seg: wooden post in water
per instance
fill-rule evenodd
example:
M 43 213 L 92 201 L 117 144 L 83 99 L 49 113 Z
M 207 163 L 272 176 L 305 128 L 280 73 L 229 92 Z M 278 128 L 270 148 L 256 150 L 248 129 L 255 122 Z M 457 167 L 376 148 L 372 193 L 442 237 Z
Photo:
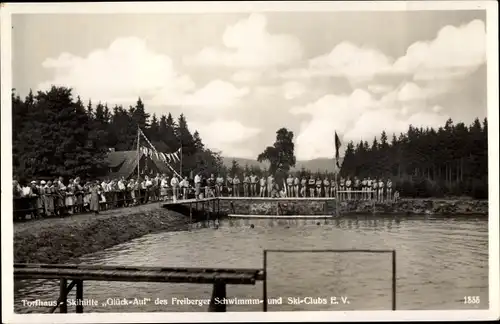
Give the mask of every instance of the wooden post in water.
M 396 252 L 394 249 L 392 252 L 392 310 L 395 311 L 396 309 Z
M 189 214 L 190 218 L 189 223 L 189 229 L 191 229 L 192 225 L 192 204 L 190 201 L 189 206 Z
M 59 298 L 61 302 L 60 307 L 60 313 L 67 313 L 67 279 L 65 278 L 61 278 L 60 281 L 60 298 Z
M 83 280 L 77 280 L 76 287 L 76 303 L 77 301 L 76 309 L 76 313 L 83 313 Z
M 213 290 L 212 295 L 210 302 L 209 308 L 209 312 L 226 312 L 226 307 L 225 303 L 217 303 L 216 304 L 215 299 L 221 300 L 226 297 L 226 284 L 222 281 L 216 281 L 213 286 Z

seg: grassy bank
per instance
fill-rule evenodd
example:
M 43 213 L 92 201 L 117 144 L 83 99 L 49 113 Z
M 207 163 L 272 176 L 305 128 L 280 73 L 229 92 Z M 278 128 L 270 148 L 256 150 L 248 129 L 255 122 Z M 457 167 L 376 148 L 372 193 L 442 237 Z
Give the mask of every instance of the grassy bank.
M 180 214 L 163 209 L 157 204 L 148 205 L 109 211 L 96 216 L 89 214 L 71 216 L 66 218 L 37 220 L 14 224 L 14 263 L 63 263 L 83 255 L 96 252 L 150 233 L 165 231 L 187 230 L 188 226 L 186 217 Z

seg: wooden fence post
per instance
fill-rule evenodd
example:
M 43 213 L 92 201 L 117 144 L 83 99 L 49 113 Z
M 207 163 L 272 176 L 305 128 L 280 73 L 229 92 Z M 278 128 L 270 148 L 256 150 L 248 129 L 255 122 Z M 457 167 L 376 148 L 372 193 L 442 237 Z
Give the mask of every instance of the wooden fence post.
M 211 299 L 209 307 L 209 312 L 226 312 L 226 304 L 224 303 L 217 303 L 216 301 L 216 297 L 218 301 L 223 301 L 224 298 L 226 298 L 226 285 L 224 282 L 220 281 L 216 281 L 213 286 L 213 290 Z

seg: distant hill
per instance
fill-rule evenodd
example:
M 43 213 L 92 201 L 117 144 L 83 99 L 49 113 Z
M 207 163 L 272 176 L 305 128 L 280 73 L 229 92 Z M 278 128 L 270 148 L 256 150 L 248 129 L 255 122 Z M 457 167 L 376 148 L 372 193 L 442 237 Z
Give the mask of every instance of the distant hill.
M 297 161 L 296 166 L 290 171 L 299 171 L 303 166 L 306 170 L 310 170 L 312 172 L 318 172 L 316 171 L 325 172 L 323 171 L 334 172 L 336 169 L 335 162 L 335 158 L 319 158 L 317 159 L 307 160 L 301 161 Z M 223 162 L 225 166 L 230 167 L 233 159 L 237 161 L 240 166 L 244 167 L 247 163 L 249 167 L 254 166 L 258 166 L 262 169 L 265 168 L 269 168 L 269 163 L 259 163 L 257 160 L 241 158 L 223 157 Z M 340 158 L 340 162 L 341 164 L 344 158 Z

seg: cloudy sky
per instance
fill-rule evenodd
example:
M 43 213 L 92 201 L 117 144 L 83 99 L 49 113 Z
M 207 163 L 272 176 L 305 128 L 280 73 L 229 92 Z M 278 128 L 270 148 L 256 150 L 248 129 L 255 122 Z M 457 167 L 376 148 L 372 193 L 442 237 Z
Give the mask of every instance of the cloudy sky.
M 364 139 L 370 142 L 384 129 L 390 134 L 405 131 L 409 124 L 421 126 L 440 126 L 449 118 L 469 124 L 475 117 L 484 118 L 486 114 L 486 66 L 485 11 L 417 11 L 408 12 L 243 13 L 239 14 L 145 14 L 13 15 L 13 86 L 23 96 L 31 89 L 45 90 L 52 84 L 70 86 L 84 99 L 128 106 L 141 97 L 150 113 L 179 115 L 182 111 L 187 117 L 191 131 L 198 130 L 207 146 L 221 151 L 226 156 L 253 158 L 274 141 L 276 130 L 283 126 L 295 132 L 296 155 L 299 160 L 333 156 L 333 132 L 337 130 L 343 141 Z

